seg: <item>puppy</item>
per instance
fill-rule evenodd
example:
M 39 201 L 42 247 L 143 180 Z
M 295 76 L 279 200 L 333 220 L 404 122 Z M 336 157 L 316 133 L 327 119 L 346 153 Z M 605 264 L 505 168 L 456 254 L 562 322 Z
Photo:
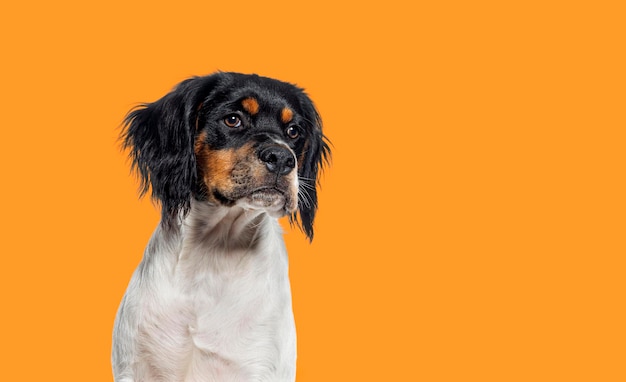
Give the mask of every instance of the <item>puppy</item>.
M 179 381 L 295 381 L 296 337 L 288 275 L 288 261 L 278 217 L 286 216 L 312 240 L 314 219 L 317 208 L 317 173 L 329 158 L 330 152 L 316 108 L 303 90 L 291 84 L 255 75 L 220 72 L 209 76 L 187 79 L 158 101 L 144 105 L 130 112 L 125 121 L 122 139 L 141 181 L 141 195 L 151 190 L 152 197 L 161 205 L 162 217 L 146 248 L 141 262 L 133 275 L 116 317 L 113 338 L 112 365 L 116 382 Z

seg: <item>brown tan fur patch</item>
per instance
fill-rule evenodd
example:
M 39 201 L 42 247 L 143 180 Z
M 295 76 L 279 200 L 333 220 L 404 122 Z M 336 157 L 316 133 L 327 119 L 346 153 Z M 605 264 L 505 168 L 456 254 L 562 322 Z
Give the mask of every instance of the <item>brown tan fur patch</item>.
M 293 118 L 293 112 L 290 108 L 286 107 L 282 109 L 281 114 L 281 121 L 286 124 L 287 123 L 291 122 L 291 121 Z
M 254 98 L 250 97 L 243 100 L 242 103 L 243 108 L 251 115 L 253 115 L 257 114 L 259 110 L 259 106 L 258 101 Z
M 207 150 L 206 167 L 204 170 L 204 177 L 205 183 L 210 189 L 214 189 L 216 187 L 220 189 L 228 189 L 232 188 L 232 183 L 230 175 L 237 156 L 235 149 L 219 150 Z
M 212 150 L 205 144 L 201 144 L 197 139 L 196 144 L 196 154 L 203 180 L 209 192 L 209 197 L 211 197 L 212 191 L 216 190 L 226 196 L 231 196 L 241 192 L 241 187 L 251 186 L 247 183 L 259 181 L 262 174 L 258 168 L 262 168 L 262 165 L 256 158 L 252 144 L 248 144 L 236 149 L 230 149 Z
M 205 140 L 206 142 L 207 135 L 206 131 L 202 131 L 197 137 L 195 141 L 194 147 L 194 151 L 196 155 L 200 154 L 202 150 L 205 145 Z

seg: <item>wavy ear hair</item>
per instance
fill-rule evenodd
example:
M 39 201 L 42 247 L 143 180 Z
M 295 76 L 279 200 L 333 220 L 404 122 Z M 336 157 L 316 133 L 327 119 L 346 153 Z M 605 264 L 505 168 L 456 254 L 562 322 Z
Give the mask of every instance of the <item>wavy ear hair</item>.
M 182 82 L 167 95 L 155 102 L 142 105 L 129 112 L 124 121 L 124 129 L 122 134 L 123 148 L 129 150 L 133 170 L 137 172 L 141 181 L 140 196 L 145 195 L 151 187 L 153 200 L 160 202 L 162 210 L 162 222 L 167 226 L 175 219 L 180 211 L 187 213 L 190 207 L 190 202 L 197 180 L 197 173 L 195 155 L 193 149 L 193 141 L 195 133 L 195 122 L 197 115 L 197 108 L 213 87 L 217 79 L 213 77 L 195 77 Z
M 299 95 L 298 99 L 306 121 L 310 125 L 308 127 L 312 133 L 310 140 L 306 143 L 305 148 L 304 160 L 299 170 L 299 178 L 300 188 L 298 194 L 298 209 L 297 214 L 290 215 L 290 223 L 294 223 L 301 228 L 311 242 L 314 234 L 313 223 L 318 206 L 317 197 L 317 187 L 319 184 L 318 173 L 323 167 L 329 163 L 331 154 L 328 139 L 322 134 L 322 121 L 317 111 L 312 102 L 307 95 L 302 92 Z

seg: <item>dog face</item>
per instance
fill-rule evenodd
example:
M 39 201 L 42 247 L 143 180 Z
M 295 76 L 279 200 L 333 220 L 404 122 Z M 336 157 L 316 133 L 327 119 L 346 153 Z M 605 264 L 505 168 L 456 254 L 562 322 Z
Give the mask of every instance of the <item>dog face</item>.
M 162 204 L 162 221 L 166 226 L 182 212 L 188 212 L 191 198 L 226 207 L 239 206 L 248 209 L 262 209 L 275 217 L 289 215 L 290 221 L 298 224 L 309 238 L 313 238 L 313 222 L 317 206 L 316 190 L 318 171 L 330 156 L 329 147 L 322 131 L 321 120 L 313 104 L 303 90 L 291 84 L 260 76 L 221 72 L 209 76 L 191 78 L 181 83 L 171 92 L 156 102 L 144 105 L 130 112 L 125 121 L 125 128 L 122 136 L 125 148 L 129 148 L 132 162 L 142 181 L 141 192 L 146 193 L 151 187 L 153 198 Z

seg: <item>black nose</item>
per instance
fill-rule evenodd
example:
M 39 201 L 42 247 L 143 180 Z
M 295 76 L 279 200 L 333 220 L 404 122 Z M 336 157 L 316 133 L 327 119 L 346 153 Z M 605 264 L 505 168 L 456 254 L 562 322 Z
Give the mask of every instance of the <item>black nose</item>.
M 290 150 L 281 146 L 273 145 L 261 149 L 258 154 L 259 159 L 264 162 L 268 170 L 279 175 L 287 175 L 295 166 L 295 158 Z

